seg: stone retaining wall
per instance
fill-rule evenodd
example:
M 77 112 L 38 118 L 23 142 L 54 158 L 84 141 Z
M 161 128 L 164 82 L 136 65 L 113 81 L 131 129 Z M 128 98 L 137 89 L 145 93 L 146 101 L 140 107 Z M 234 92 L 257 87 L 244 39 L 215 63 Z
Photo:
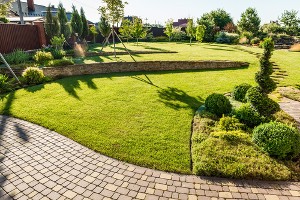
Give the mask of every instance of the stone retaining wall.
M 122 62 L 100 63 L 79 65 L 75 65 L 59 67 L 43 68 L 44 74 L 51 77 L 63 77 L 79 75 L 98 74 L 102 74 L 118 72 L 128 72 L 151 71 L 161 71 L 184 70 L 209 69 L 217 69 L 234 68 L 238 68 L 246 66 L 249 66 L 249 63 L 242 62 L 226 61 L 149 61 L 145 62 Z

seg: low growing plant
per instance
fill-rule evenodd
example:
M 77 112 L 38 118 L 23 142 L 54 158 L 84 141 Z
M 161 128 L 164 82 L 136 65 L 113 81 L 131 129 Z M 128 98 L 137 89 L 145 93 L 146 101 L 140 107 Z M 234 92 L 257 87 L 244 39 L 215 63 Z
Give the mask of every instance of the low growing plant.
M 63 59 L 57 60 L 53 60 L 48 62 L 46 65 L 48 67 L 63 66 L 74 65 L 74 61 L 72 59 L 64 58 Z
M 218 125 L 218 129 L 220 129 L 222 131 L 234 131 L 241 130 L 243 128 L 243 124 L 239 122 L 239 120 L 237 118 L 233 117 L 226 116 L 228 117 L 223 116 L 220 120 Z
M 20 49 L 17 49 L 15 50 L 11 53 L 5 55 L 4 57 L 7 62 L 8 63 L 12 65 L 15 65 L 25 63 L 25 62 L 30 60 L 30 55 L 27 53 Z
M 22 76 L 26 84 L 30 85 L 34 84 L 38 84 L 43 83 L 45 77 L 43 71 L 38 68 L 34 67 L 28 67 L 22 74 Z
M 280 159 L 289 159 L 297 157 L 300 153 L 300 135 L 299 131 L 295 128 L 282 123 L 276 122 L 270 122 L 272 123 L 263 124 L 259 126 L 254 129 L 252 139 L 261 149 L 265 151 L 270 155 L 276 157 Z

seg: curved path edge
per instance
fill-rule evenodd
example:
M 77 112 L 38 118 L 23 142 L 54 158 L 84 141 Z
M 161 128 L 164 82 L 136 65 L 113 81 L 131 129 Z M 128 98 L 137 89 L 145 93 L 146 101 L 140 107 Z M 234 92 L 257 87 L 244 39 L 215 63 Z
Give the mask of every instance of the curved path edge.
M 57 133 L 44 128 L 35 124 L 14 118 L 0 115 L 0 199 L 114 199 L 118 199 L 122 200 L 131 199 L 188 199 L 192 200 L 199 199 L 293 199 L 300 199 L 300 182 L 278 182 L 247 180 L 235 180 L 219 178 L 201 177 L 190 175 L 182 175 L 158 171 L 129 164 L 104 156 L 89 149 Z

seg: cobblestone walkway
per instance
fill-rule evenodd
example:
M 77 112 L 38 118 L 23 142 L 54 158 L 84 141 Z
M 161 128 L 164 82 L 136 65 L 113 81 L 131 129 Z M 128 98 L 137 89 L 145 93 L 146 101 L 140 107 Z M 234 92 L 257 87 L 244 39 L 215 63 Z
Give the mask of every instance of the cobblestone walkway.
M 285 112 L 289 114 L 297 121 L 299 125 L 299 130 L 300 128 L 300 102 L 289 99 L 284 97 L 284 98 L 281 99 L 280 105 L 281 109 L 285 111 Z
M 167 173 L 139 167 L 121 162 L 104 156 L 86 148 L 56 133 L 36 125 L 20 120 L 12 118 L 0 116 L 1 125 L 0 130 L 0 199 L 94 199 L 98 200 L 103 199 L 118 199 L 122 200 L 133 199 L 147 199 L 151 200 L 162 199 L 187 199 L 194 200 L 199 199 L 203 200 L 208 199 L 261 199 L 274 200 L 281 199 L 300 200 L 300 183 L 280 182 L 246 181 L 190 176 Z

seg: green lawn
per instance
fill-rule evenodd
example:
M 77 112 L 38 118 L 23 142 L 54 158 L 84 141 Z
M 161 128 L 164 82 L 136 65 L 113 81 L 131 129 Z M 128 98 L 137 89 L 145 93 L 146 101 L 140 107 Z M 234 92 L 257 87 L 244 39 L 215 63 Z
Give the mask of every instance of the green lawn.
M 211 44 L 196 44 L 191 47 L 187 44 L 165 43 L 144 43 L 142 44 L 155 48 L 178 51 L 177 54 L 136 55 L 135 57 L 138 61 L 147 60 L 233 60 L 250 62 L 250 67 L 241 69 L 184 71 L 178 72 L 130 73 L 120 73 L 104 75 L 95 75 L 72 77 L 59 80 L 47 84 L 20 90 L 10 94 L 3 100 L 0 106 L 0 113 L 10 115 L 36 123 L 62 134 L 94 150 L 115 158 L 142 166 L 163 170 L 182 173 L 191 173 L 190 158 L 190 148 L 191 126 L 194 113 L 197 108 L 203 104 L 205 97 L 214 92 L 224 93 L 232 90 L 235 85 L 245 82 L 254 84 L 254 74 L 258 69 L 258 60 L 254 54 L 242 51 L 233 46 Z M 274 60 L 283 68 L 294 73 L 285 80 L 284 84 L 298 84 L 296 77 L 300 77 L 300 71 L 295 70 L 297 64 L 291 61 L 287 62 L 281 61 L 281 58 L 289 57 L 295 61 L 299 58 L 299 54 L 282 51 L 277 51 Z M 100 57 L 101 61 L 111 61 L 114 57 Z M 86 58 L 83 62 L 89 63 L 94 62 L 95 58 Z M 119 56 L 119 60 L 130 60 L 130 56 Z M 260 49 L 245 48 L 248 50 L 261 52 Z

